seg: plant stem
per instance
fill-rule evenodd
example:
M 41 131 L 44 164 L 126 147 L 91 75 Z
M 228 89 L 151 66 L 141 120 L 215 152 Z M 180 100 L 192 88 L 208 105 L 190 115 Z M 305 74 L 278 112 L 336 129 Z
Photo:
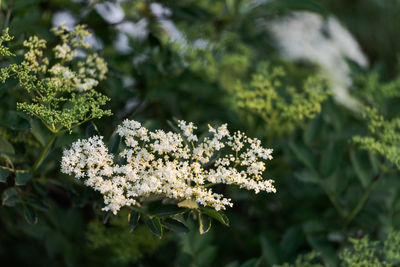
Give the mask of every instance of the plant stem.
M 46 145 L 43 150 L 38 159 L 32 167 L 31 169 L 31 173 L 32 173 L 38 168 L 45 158 L 49 150 L 57 135 L 56 133 L 52 133 L 52 134 Z
M 4 23 L 3 22 L 2 28 L 3 30 L 7 28 L 9 24 L 12 12 L 14 5 L 14 1 L 12 1 L 7 7 Z M 0 0 L 0 4 L 1 6 L 1 2 Z
M 377 174 L 379 175 L 375 176 L 373 181 L 368 187 L 356 205 L 353 209 L 345 219 L 344 227 L 347 227 L 355 217 L 361 210 L 365 204 L 368 199 L 370 195 L 373 191 L 377 185 L 380 180 L 381 180 L 382 176 L 381 174 Z
M 333 194 L 332 194 L 326 189 L 324 185 L 321 186 L 328 198 L 338 213 L 342 218 L 346 217 L 346 212 L 342 207 Z

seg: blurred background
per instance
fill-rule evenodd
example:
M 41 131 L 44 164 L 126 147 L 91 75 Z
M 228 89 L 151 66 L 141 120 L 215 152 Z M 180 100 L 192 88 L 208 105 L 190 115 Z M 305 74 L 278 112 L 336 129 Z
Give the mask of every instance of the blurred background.
M 8 27 L 14 37 L 11 48 L 21 49 L 23 40 L 32 35 L 37 35 L 55 45 L 56 39 L 49 29 L 62 24 L 71 29 L 78 24 L 86 24 L 93 35 L 88 41 L 107 62 L 109 69 L 106 80 L 99 84 L 100 91 L 111 98 L 109 106 L 114 115 L 94 122 L 100 133 L 108 139 L 117 125 L 126 118 L 138 120 L 151 128 L 171 129 L 166 121 L 177 119 L 192 121 L 204 131 L 208 124 L 228 123 L 230 129 L 245 131 L 247 135 L 260 138 L 265 146 L 274 148 L 274 159 L 267 166 L 267 178 L 275 178 L 276 194 L 256 194 L 232 187 L 217 188 L 232 198 L 235 206 L 225 212 L 230 219 L 230 228 L 214 221 L 210 233 L 201 236 L 192 221 L 189 234 L 167 233 L 161 241 L 142 225 L 130 234 L 126 211 L 122 211 L 103 225 L 102 197 L 74 179 L 59 172 L 59 161 L 62 150 L 78 138 L 85 136 L 85 127 L 59 139 L 55 145 L 55 149 L 42 166 L 42 175 L 52 179 L 32 183 L 23 191 L 37 198 L 33 224 L 26 221 L 20 210 L 6 205 L 0 206 L 0 258 L 3 266 L 268 266 L 294 262 L 301 255 L 313 251 L 319 254 L 315 262 L 327 266 L 340 266 L 340 253 L 350 245 L 348 237 L 360 238 L 368 234 L 372 240 L 383 240 L 389 231 L 400 226 L 400 183 L 397 172 L 374 154 L 358 148 L 352 141 L 352 136 L 368 134 L 362 115 L 362 103 L 378 103 L 372 97 L 381 83 L 396 81 L 399 69 L 398 54 L 400 47 L 400 1 L 396 0 L 213 0 L 148 1 L 144 0 L 97 1 L 93 0 L 1 0 L 1 29 Z M 238 85 L 251 86 L 254 75 L 266 64 L 271 68 L 278 66 L 283 68 L 286 74 L 280 81 L 283 94 L 290 88 L 301 88 L 309 76 L 322 76 L 331 95 L 323 102 L 321 112 L 295 123 L 279 120 L 271 122 L 260 114 L 237 104 Z M 0 131 L 13 135 L 24 127 L 24 121 L 14 113 L 17 100 L 24 99 L 22 91 L 9 89 L 16 85 L 9 82 L 0 86 Z M 38 151 L 35 141 L 29 146 L 15 139 L 15 146 L 27 160 Z M 394 116 L 399 109 L 395 101 L 378 104 L 384 114 Z M 0 193 L 10 185 L 0 183 Z M 10 64 L 2 59 L 1 65 Z M 366 191 L 371 191 L 363 201 Z

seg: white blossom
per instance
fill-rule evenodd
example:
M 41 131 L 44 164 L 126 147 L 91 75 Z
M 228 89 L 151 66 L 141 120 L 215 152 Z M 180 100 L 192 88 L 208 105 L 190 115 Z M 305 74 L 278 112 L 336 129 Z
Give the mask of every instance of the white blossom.
M 192 200 L 203 206 L 210 206 L 217 210 L 222 210 L 233 205 L 230 199 L 221 194 L 215 193 L 211 187 L 215 184 L 232 184 L 257 193 L 261 191 L 274 192 L 273 180 L 263 180 L 263 173 L 266 169 L 265 161 L 272 159 L 272 149 L 263 148 L 259 139 L 249 138 L 240 132 L 230 134 L 225 124 L 217 128 L 209 127 L 209 137 L 199 140 L 194 132 L 197 128 L 194 124 L 183 121 L 178 121 L 178 126 L 183 133 L 166 132 L 162 130 L 149 131 L 138 122 L 133 120 L 126 120 L 118 127 L 117 132 L 123 139 L 125 147 L 116 157 L 116 162 L 100 137 L 96 136 L 73 143 L 71 148 L 64 151 L 61 163 L 62 172 L 72 175 L 79 179 L 84 179 L 86 185 L 101 193 L 104 197 L 105 209 L 116 213 L 123 206 L 138 205 L 141 200 L 154 195 L 179 201 Z
M 352 83 L 349 66 L 347 60 L 350 59 L 365 68 L 368 66 L 368 61 L 357 42 L 348 30 L 342 26 L 338 20 L 333 17 L 324 17 L 315 13 L 305 12 L 293 12 L 289 15 L 277 20 L 268 23 L 268 27 L 275 38 L 278 46 L 285 57 L 295 60 L 305 60 L 313 62 L 320 66 L 323 72 L 330 82 L 331 88 L 335 95 L 335 99 L 341 104 L 355 111 L 359 111 L 359 104 L 357 100 L 349 94 L 348 90 Z

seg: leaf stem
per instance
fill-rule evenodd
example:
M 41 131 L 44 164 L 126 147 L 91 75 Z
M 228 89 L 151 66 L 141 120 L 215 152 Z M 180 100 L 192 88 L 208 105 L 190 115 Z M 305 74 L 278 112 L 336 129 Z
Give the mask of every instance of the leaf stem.
M 38 159 L 34 164 L 31 169 L 31 173 L 33 173 L 41 164 L 47 155 L 48 152 L 55 139 L 57 135 L 57 134 L 53 132 L 51 136 L 43 150 Z
M 381 180 L 382 176 L 381 174 L 377 174 L 379 175 L 375 176 L 373 182 L 369 185 L 364 193 L 357 203 L 356 205 L 346 218 L 345 217 L 344 227 L 347 227 L 352 221 L 355 217 L 361 210 L 365 204 L 367 200 L 368 200 L 370 195 L 373 191 L 377 185 L 380 180 Z

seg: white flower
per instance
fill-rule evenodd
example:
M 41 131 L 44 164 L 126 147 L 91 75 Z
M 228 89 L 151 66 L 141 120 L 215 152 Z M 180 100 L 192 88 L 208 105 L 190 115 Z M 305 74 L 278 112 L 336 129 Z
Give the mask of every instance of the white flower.
M 368 66 L 368 61 L 357 42 L 348 30 L 341 25 L 338 20 L 333 17 L 324 17 L 314 13 L 302 11 L 304 12 L 294 12 L 287 16 L 281 19 L 273 21 L 268 24 L 270 30 L 275 38 L 280 49 L 285 57 L 295 60 L 306 60 L 318 64 L 330 82 L 331 88 L 335 95 L 335 99 L 341 104 L 355 111 L 359 110 L 359 102 L 348 93 L 348 89 L 352 83 L 350 75 L 350 69 L 347 60 L 350 59 L 365 68 Z
M 119 162 L 126 162 L 121 165 L 114 163 L 113 158 L 109 153 L 101 138 L 97 136 L 84 140 L 79 140 L 72 145 L 71 149 L 65 150 L 61 164 L 62 172 L 74 175 L 79 179 L 84 179 L 86 185 L 103 194 L 105 206 L 104 210 L 116 213 L 123 206 L 136 205 L 139 198 L 145 198 L 151 195 L 157 195 L 179 201 L 191 199 L 201 205 L 214 207 L 217 211 L 233 205 L 230 198 L 225 198 L 222 194 L 214 193 L 211 187 L 214 183 L 232 184 L 248 190 L 254 190 L 256 194 L 261 191 L 276 192 L 271 180 L 264 180 L 262 175 L 265 170 L 265 160 L 271 160 L 272 149 L 262 148 L 260 140 L 246 137 L 243 133 L 237 132 L 231 135 L 225 124 L 215 129 L 209 126 L 209 131 L 211 136 L 199 141 L 194 132 L 197 128 L 194 124 L 183 121 L 178 121 L 178 127 L 182 130 L 183 134 L 168 132 L 161 130 L 149 131 L 136 121 L 126 120 L 118 126 L 117 133 L 123 138 L 126 148 L 121 151 L 118 156 Z M 214 161 L 212 168 L 212 160 L 218 154 L 222 155 Z

